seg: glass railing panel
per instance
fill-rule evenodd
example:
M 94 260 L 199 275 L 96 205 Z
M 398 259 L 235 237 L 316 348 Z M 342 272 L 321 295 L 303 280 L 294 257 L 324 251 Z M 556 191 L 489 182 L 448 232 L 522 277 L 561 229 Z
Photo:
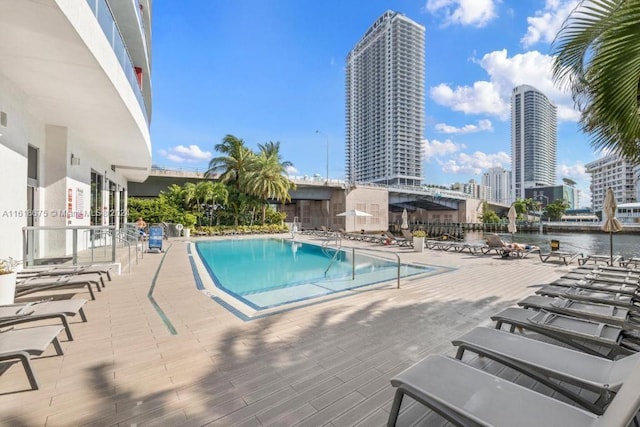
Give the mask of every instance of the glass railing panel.
M 36 266 L 66 264 L 70 265 L 104 263 L 114 263 L 116 259 L 116 249 L 119 242 L 116 236 L 116 229 L 112 226 L 76 226 L 60 227 L 50 226 L 38 227 L 23 227 L 23 264 L 25 268 Z
M 106 0 L 87 0 L 88 5 L 92 11 L 111 46 L 132 89 L 146 120 L 147 126 L 149 123 L 149 111 L 147 110 L 145 101 L 135 73 L 134 67 L 125 44 Z

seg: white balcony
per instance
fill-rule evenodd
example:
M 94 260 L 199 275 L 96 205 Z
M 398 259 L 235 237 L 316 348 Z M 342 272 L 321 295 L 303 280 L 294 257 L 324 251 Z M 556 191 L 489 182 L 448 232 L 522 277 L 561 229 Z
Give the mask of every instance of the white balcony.
M 7 78 L 25 94 L 25 102 L 32 114 L 44 123 L 67 127 L 86 142 L 90 149 L 98 153 L 131 181 L 145 179 L 151 164 L 151 144 L 145 108 L 140 102 L 114 50 L 86 1 L 74 0 L 0 0 L 0 60 L 0 75 Z

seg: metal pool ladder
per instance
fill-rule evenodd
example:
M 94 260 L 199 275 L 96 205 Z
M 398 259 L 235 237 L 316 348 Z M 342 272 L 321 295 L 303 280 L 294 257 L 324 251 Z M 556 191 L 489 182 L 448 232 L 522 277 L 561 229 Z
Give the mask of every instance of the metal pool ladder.
M 329 270 L 334 263 L 338 255 L 341 251 L 340 252 L 341 246 L 341 241 L 337 240 L 338 244 L 330 261 L 324 273 L 325 278 L 326 277 Z M 328 257 L 329 257 L 329 253 L 327 251 L 329 242 L 332 241 L 328 239 L 324 243 L 323 241 L 322 247 L 323 253 Z

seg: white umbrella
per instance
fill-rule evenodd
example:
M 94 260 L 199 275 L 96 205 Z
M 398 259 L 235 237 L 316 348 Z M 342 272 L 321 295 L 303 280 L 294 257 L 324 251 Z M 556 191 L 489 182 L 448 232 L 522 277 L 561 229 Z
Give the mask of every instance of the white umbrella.
M 610 264 L 613 265 L 613 238 L 612 236 L 614 232 L 618 232 L 622 230 L 622 225 L 616 217 L 617 207 L 617 203 L 612 188 L 608 187 L 603 205 L 603 213 L 606 215 L 606 219 L 603 223 L 602 230 L 610 233 Z
M 517 232 L 516 220 L 517 218 L 517 213 L 514 205 L 512 205 L 509 210 L 508 215 L 507 214 L 509 221 L 508 226 L 508 230 L 512 235 L 512 244 L 514 240 L 513 234 Z
M 335 216 L 353 217 L 354 219 L 354 226 L 353 230 L 355 231 L 356 227 L 355 226 L 355 218 L 358 217 L 369 217 L 374 216 L 370 214 L 356 209 L 352 209 L 338 214 Z
M 405 209 L 403 209 L 402 216 L 402 220 L 401 229 L 407 229 L 409 228 L 408 221 L 408 217 L 407 210 Z

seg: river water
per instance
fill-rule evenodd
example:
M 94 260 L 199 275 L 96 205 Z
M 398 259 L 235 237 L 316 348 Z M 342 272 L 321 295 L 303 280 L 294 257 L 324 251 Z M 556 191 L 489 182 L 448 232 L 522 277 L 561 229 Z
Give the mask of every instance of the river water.
M 519 233 L 514 234 L 513 241 L 525 244 L 530 244 L 538 246 L 544 251 L 550 250 L 550 240 L 558 240 L 560 243 L 560 250 L 572 252 L 580 252 L 584 254 L 610 255 L 610 235 L 604 232 L 596 233 Z M 613 233 L 613 254 L 621 256 L 626 259 L 632 257 L 640 257 L 640 234 L 619 234 Z M 483 232 L 479 231 L 468 231 L 465 235 L 465 241 L 474 242 L 480 242 L 484 241 Z M 512 235 L 508 233 L 498 233 L 505 242 L 511 242 Z

